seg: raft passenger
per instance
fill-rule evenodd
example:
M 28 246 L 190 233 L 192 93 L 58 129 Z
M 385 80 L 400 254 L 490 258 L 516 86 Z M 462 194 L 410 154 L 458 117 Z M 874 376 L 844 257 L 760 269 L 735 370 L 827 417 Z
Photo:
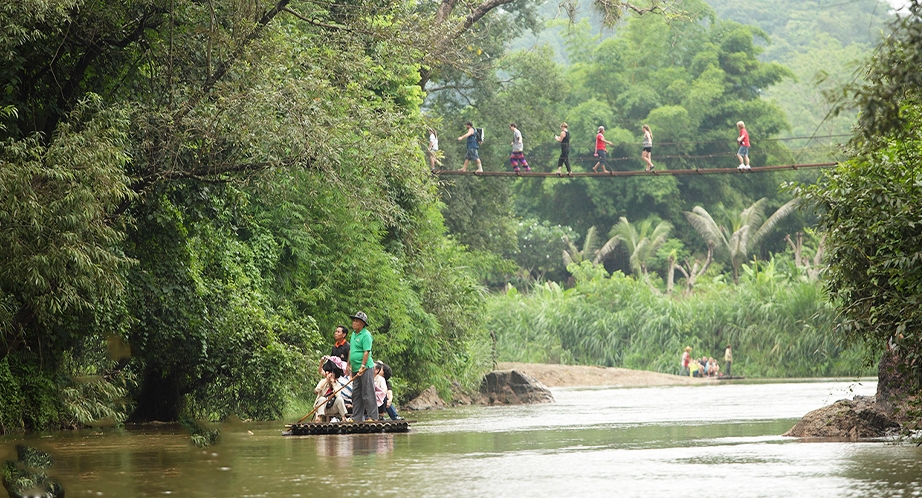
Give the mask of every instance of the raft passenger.
M 352 419 L 356 422 L 362 422 L 367 419 L 374 420 L 378 418 L 376 409 L 373 372 L 374 362 L 372 355 L 373 338 L 367 327 L 368 316 L 360 310 L 355 315 L 351 315 L 353 332 L 350 338 L 351 347 L 350 354 L 350 365 L 353 372 L 353 414 Z

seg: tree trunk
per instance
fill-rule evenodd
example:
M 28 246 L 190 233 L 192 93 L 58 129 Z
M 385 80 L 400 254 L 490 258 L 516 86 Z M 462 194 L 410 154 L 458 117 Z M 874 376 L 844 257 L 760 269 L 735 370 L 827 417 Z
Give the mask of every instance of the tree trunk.
M 667 275 L 666 290 L 666 294 L 670 296 L 673 291 L 674 287 L 674 274 L 676 266 L 675 259 L 675 255 L 669 255 L 667 262 Z

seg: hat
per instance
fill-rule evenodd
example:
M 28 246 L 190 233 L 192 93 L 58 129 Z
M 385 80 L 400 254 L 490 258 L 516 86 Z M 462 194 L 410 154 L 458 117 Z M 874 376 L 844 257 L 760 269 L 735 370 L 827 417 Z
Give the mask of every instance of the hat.
M 693 349 L 689 346 L 688 346 L 684 349 L 687 351 L 689 351 Z
M 365 323 L 367 326 L 368 322 L 367 314 L 362 311 L 358 311 L 354 315 L 350 315 L 350 318 L 354 319 L 358 319 Z
M 604 126 L 600 126 L 598 127 L 599 131 L 603 131 L 605 129 Z
M 323 365 L 322 369 L 325 371 L 333 372 L 339 377 L 345 375 L 346 366 L 342 359 L 338 357 L 334 356 L 325 356 Z

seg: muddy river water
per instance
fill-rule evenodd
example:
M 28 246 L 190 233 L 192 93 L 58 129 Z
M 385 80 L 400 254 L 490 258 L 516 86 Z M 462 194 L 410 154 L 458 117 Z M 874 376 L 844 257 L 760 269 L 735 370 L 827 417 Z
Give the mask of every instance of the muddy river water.
M 152 426 L 1 437 L 0 461 L 15 459 L 14 445 L 24 443 L 50 452 L 55 460 L 48 473 L 65 487 L 67 497 L 337 497 L 360 496 L 439 497 L 855 497 L 922 496 L 922 449 L 913 445 L 882 441 L 870 442 L 803 441 L 779 436 L 808 411 L 854 395 L 874 395 L 875 380 L 814 380 L 802 381 L 731 383 L 681 387 L 553 389 L 555 404 L 510 407 L 466 407 L 427 413 L 403 413 L 416 421 L 408 434 L 281 437 L 284 422 L 222 424 L 220 442 L 204 449 L 191 445 L 188 434 L 176 426 Z

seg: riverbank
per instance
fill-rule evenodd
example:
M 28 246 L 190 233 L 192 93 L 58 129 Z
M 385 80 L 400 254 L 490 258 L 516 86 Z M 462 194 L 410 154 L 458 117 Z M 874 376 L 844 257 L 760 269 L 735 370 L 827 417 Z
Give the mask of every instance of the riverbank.
M 497 364 L 496 370 L 518 370 L 536 379 L 548 387 L 598 387 L 602 386 L 623 387 L 643 387 L 677 385 L 696 385 L 709 381 L 704 379 L 646 371 L 609 367 L 570 365 L 521 363 L 513 362 L 501 362 Z

